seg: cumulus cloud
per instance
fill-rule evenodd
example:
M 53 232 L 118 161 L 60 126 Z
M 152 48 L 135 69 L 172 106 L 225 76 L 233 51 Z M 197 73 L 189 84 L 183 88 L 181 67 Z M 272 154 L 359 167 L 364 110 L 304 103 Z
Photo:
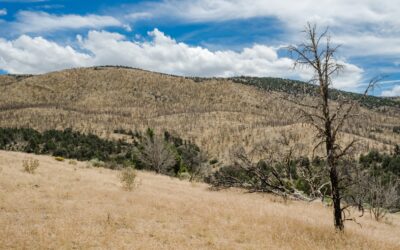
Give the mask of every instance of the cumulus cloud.
M 152 41 L 138 42 L 131 42 L 126 40 L 122 35 L 114 33 L 91 31 L 86 39 L 81 41 L 81 46 L 96 56 L 92 59 L 94 64 L 120 64 L 143 68 L 168 73 L 182 75 L 210 76 L 257 75 L 267 75 L 274 76 L 287 75 L 291 74 L 290 68 L 292 63 L 288 58 L 278 58 L 276 49 L 265 46 L 259 45 L 244 49 L 240 52 L 229 51 L 231 50 L 213 52 L 205 48 L 199 47 L 192 47 L 184 43 L 179 43 L 156 29 L 148 34 L 152 37 Z
M 388 90 L 382 91 L 382 96 L 391 97 L 400 97 L 400 85 L 396 85 L 398 86 L 394 86 L 392 89 Z
M 0 9 L 0 16 L 8 15 L 7 14 L 7 9 L 3 8 L 4 9 Z
M 335 88 L 337 88 L 352 91 L 356 90 L 360 85 L 364 71 L 363 69 L 353 64 L 348 63 L 343 61 L 339 61 L 339 63 L 343 65 L 344 69 L 338 76 L 334 77 L 333 82 Z
M 219 76 L 223 77 L 243 75 L 252 76 L 267 76 L 293 78 L 308 80 L 311 76 L 311 72 L 305 69 L 298 71 L 292 69 L 293 62 L 290 58 L 278 56 L 278 48 L 258 44 L 245 48 L 238 52 L 230 50 L 211 51 L 207 48 L 191 46 L 184 43 L 178 42 L 155 28 L 149 35 L 151 39 L 143 41 L 129 40 L 122 34 L 103 31 L 89 31 L 87 37 L 77 36 L 77 47 L 63 46 L 40 37 L 32 37 L 24 35 L 13 41 L 0 40 L 0 68 L 11 73 L 40 73 L 67 68 L 79 66 L 108 65 L 125 65 L 160 72 L 188 76 Z M 333 86 L 347 89 L 356 87 L 358 82 L 361 78 L 362 70 L 354 65 L 343 62 L 347 67 L 341 78 L 337 78 Z
M 33 38 L 22 34 L 18 39 L 11 41 L 7 41 L 3 39 L 0 39 L 0 68 L 10 73 L 40 73 L 78 66 L 85 66 L 90 64 L 90 56 L 85 54 L 79 53 L 69 46 L 62 46 L 41 37 L 37 37 Z
M 10 24 L 11 30 L 15 32 L 24 33 L 37 33 L 46 32 L 69 29 L 93 28 L 116 27 L 128 27 L 127 25 L 122 23 L 117 19 L 113 17 L 109 16 L 93 15 L 83 15 L 85 16 L 69 14 L 65 15 L 55 15 L 44 12 L 21 11 L 17 13 L 16 20 Z

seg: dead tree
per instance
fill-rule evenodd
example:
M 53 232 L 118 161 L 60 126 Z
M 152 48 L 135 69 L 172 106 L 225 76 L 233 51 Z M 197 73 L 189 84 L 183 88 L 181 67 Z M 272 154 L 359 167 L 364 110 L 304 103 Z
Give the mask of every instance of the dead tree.
M 141 163 L 147 168 L 156 172 L 159 173 L 167 174 L 169 170 L 176 162 L 175 157 L 173 153 L 170 148 L 170 145 L 160 136 L 154 135 L 149 133 L 144 139 L 142 143 L 142 147 L 140 149 L 136 149 L 136 154 Z
M 368 205 L 368 209 L 371 215 L 377 221 L 379 221 L 386 216 L 387 212 L 398 207 L 398 203 L 400 200 L 399 191 L 400 193 L 400 181 L 397 177 L 393 176 L 385 176 L 374 171 L 368 170 L 362 170 L 360 174 L 357 177 L 358 185 L 352 190 L 353 196 L 362 202 L 366 202 Z
M 214 174 L 212 179 L 210 181 L 214 188 L 221 188 L 238 187 L 246 189 L 252 192 L 262 192 L 271 193 L 283 197 L 285 200 L 290 198 L 291 199 L 310 201 L 315 200 L 309 197 L 301 191 L 297 189 L 291 175 L 293 170 L 289 165 L 293 166 L 295 162 L 293 157 L 286 155 L 278 158 L 272 154 L 277 153 L 267 150 L 269 149 L 264 147 L 263 151 L 267 153 L 267 157 L 255 162 L 252 156 L 255 156 L 253 151 L 257 151 L 260 149 L 255 149 L 248 154 L 243 147 L 237 147 L 231 151 L 231 157 L 233 160 L 233 164 L 222 168 Z
M 327 188 L 330 183 L 327 179 L 326 168 L 322 167 L 322 163 L 318 164 L 317 158 L 308 164 L 297 164 L 297 172 L 300 177 L 308 184 L 309 189 L 309 197 L 313 200 L 320 198 L 323 203 L 326 196 Z
M 331 194 L 333 203 L 334 225 L 337 230 L 344 231 L 344 207 L 340 207 L 342 198 L 338 169 L 338 165 L 342 157 L 346 156 L 353 147 L 356 142 L 355 140 L 344 146 L 339 145 L 338 140 L 339 134 L 345 123 L 349 119 L 354 115 L 353 111 L 356 106 L 357 102 L 349 98 L 338 98 L 336 106 L 330 99 L 330 89 L 332 86 L 332 77 L 340 73 L 344 67 L 335 58 L 339 46 L 332 46 L 327 28 L 323 33 L 318 33 L 316 25 L 307 24 L 305 31 L 305 42 L 296 46 L 289 46 L 288 49 L 295 60 L 294 67 L 302 67 L 313 70 L 314 75 L 310 82 L 317 85 L 317 103 L 312 104 L 292 99 L 291 101 L 298 105 L 304 122 L 310 125 L 317 131 L 316 135 L 317 141 L 314 150 L 323 145 L 328 169 L 331 189 Z M 371 81 L 363 95 L 367 95 L 368 91 L 379 79 L 378 78 Z
M 392 178 L 388 181 L 384 181 L 382 177 L 374 176 L 370 176 L 370 178 L 364 180 L 367 181 L 365 185 L 369 203 L 370 203 L 370 209 L 369 207 L 370 212 L 374 217 L 375 221 L 379 221 L 384 218 L 389 209 L 394 207 L 398 203 L 399 199 L 399 186 L 400 188 L 399 180 Z

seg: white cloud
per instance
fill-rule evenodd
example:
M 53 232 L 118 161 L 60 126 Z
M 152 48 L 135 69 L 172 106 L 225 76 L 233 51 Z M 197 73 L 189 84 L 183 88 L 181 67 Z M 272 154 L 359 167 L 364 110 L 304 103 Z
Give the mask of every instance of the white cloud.
M 394 86 L 392 89 L 388 90 L 382 91 L 382 96 L 391 97 L 396 97 L 396 96 L 400 97 L 400 85 L 396 85 L 398 86 Z
M 334 87 L 337 88 L 352 91 L 356 90 L 360 85 L 361 83 L 364 70 L 353 64 L 348 63 L 343 61 L 338 62 L 344 66 L 344 70 L 336 77 L 334 77 L 333 82 Z
M 182 75 L 211 76 L 255 75 L 267 75 L 271 76 L 294 75 L 290 70 L 292 62 L 289 58 L 278 58 L 276 51 L 277 50 L 266 46 L 258 45 L 244 49 L 240 52 L 228 51 L 217 51 L 213 52 L 205 48 L 199 47 L 192 47 L 184 43 L 179 43 L 156 29 L 148 34 L 152 37 L 151 41 L 140 42 L 134 41 L 127 41 L 124 36 L 114 33 L 91 31 L 86 39 L 81 40 L 81 48 L 88 50 L 94 55 L 92 63 L 96 65 L 106 64 L 125 65 L 167 73 Z
M 24 35 L 13 41 L 0 40 L 0 68 L 12 73 L 40 73 L 67 68 L 79 66 L 108 65 L 123 65 L 141 68 L 154 71 L 187 76 L 220 76 L 224 77 L 241 75 L 256 76 L 267 76 L 293 78 L 308 80 L 312 74 L 307 70 L 292 70 L 293 61 L 286 57 L 279 57 L 277 53 L 278 48 L 261 45 L 254 45 L 237 52 L 230 50 L 211 51 L 205 48 L 190 46 L 184 43 L 180 43 L 156 29 L 149 33 L 151 39 L 147 41 L 128 40 L 124 35 L 102 31 L 90 31 L 86 37 L 77 36 L 78 47 L 74 49 L 68 46 L 63 46 L 40 37 L 34 38 Z M 353 65 L 345 63 L 347 68 L 342 77 L 337 79 L 334 86 L 344 88 L 352 88 L 356 87 L 359 79 L 361 79 L 362 70 Z
M 321 26 L 330 26 L 336 40 L 344 44 L 348 56 L 359 55 L 363 52 L 369 55 L 384 55 L 393 56 L 393 51 L 400 52 L 400 10 L 398 1 L 388 0 L 377 1 L 373 0 L 321 0 L 317 1 L 307 0 L 303 1 L 295 0 L 191 0 L 184 1 L 178 0 L 165 0 L 161 2 L 155 2 L 141 6 L 135 6 L 133 12 L 146 10 L 147 14 L 159 18 L 164 17 L 181 20 L 185 22 L 213 22 L 260 17 L 270 17 L 277 18 L 282 24 L 288 40 L 296 42 L 299 38 L 299 32 L 308 21 L 316 22 Z
M 135 21 L 137 20 L 151 18 L 152 16 L 152 14 L 147 12 L 138 12 L 134 13 L 131 13 L 127 15 L 125 15 L 125 18 L 129 20 Z
M 10 30 L 17 31 L 20 33 L 33 33 L 48 32 L 52 31 L 69 29 L 92 28 L 117 27 L 123 27 L 127 28 L 129 27 L 122 23 L 117 19 L 111 16 L 89 15 L 82 16 L 78 15 L 54 15 L 43 12 L 21 11 L 17 13 L 16 21 L 10 24 L 11 28 Z
M 353 34 L 339 35 L 334 37 L 335 42 L 344 45 L 342 49 L 343 54 L 354 56 L 360 56 L 364 57 L 369 56 L 387 56 L 396 58 L 396 57 L 400 59 L 400 34 L 397 36 L 382 36 L 378 34 L 365 34 L 361 32 L 357 32 Z
M 7 14 L 7 9 L 3 8 L 4 9 L 0 9 L 0 16 L 8 15 Z
M 73 67 L 82 66 L 86 66 L 90 64 L 90 56 L 85 54 L 79 53 L 69 46 L 64 47 L 40 37 L 33 38 L 23 35 L 13 41 L 7 41 L 3 39 L 0 39 L 0 68 L 10 73 L 40 73 Z
M 378 2 L 374 0 L 355 0 L 351 1 L 343 0 L 320 0 L 317 2 L 308 0 L 304 1 L 292 0 L 274 1 L 276 0 L 189 0 L 185 1 L 177 0 L 166 0 L 144 5 L 148 10 L 159 15 L 164 15 L 175 16 L 192 22 L 213 21 L 223 21 L 235 19 L 270 16 L 276 17 L 290 26 L 296 26 L 296 31 L 300 27 L 307 21 L 313 20 L 323 24 L 336 25 L 360 23 L 369 23 L 373 24 L 387 22 L 387 29 L 397 27 L 392 25 L 400 23 L 397 17 L 400 12 L 396 2 L 392 0 L 382 0 Z

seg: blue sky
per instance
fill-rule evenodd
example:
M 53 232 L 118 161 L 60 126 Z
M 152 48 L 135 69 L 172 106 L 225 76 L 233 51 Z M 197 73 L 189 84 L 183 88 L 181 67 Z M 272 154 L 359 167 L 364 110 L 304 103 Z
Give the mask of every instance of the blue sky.
M 213 76 L 233 76 L 237 75 L 268 76 L 305 80 L 310 79 L 310 72 L 306 70 L 293 70 L 291 66 L 293 62 L 285 52 L 284 46 L 301 42 L 303 38 L 300 32 L 308 21 L 315 22 L 321 27 L 330 26 L 333 43 L 343 44 L 337 59 L 346 66 L 344 72 L 334 80 L 334 87 L 350 91 L 361 91 L 365 83 L 377 75 L 386 75 L 385 81 L 374 91 L 374 95 L 396 96 L 400 95 L 400 13 L 397 1 L 355 0 L 351 1 L 341 0 L 331 1 L 327 0 L 309 1 L 287 0 L 276 1 L 270 0 L 171 0 L 136 1 L 110 0 L 103 1 L 89 0 L 84 1 L 70 0 L 0 0 L 0 73 L 43 73 L 67 68 L 97 65 L 126 65 L 156 71 L 180 75 Z

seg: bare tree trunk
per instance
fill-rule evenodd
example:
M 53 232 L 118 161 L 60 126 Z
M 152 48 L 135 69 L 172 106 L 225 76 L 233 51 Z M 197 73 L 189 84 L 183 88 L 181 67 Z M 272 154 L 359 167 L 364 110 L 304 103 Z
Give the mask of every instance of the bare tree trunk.
M 332 133 L 332 121 L 330 116 L 329 101 L 329 95 L 328 80 L 326 79 L 322 80 L 321 76 L 320 84 L 321 94 L 323 98 L 323 103 L 322 108 L 325 126 L 324 130 L 325 136 L 325 141 L 327 160 L 327 164 L 328 164 L 331 187 L 331 191 L 333 207 L 334 223 L 335 230 L 344 231 L 344 225 L 342 216 L 341 197 L 339 186 L 339 180 L 337 168 L 337 164 L 335 152 L 335 138 Z
M 337 171 L 336 166 L 331 166 L 330 169 L 330 177 L 332 192 L 333 207 L 334 219 L 334 225 L 337 230 L 341 231 L 344 229 L 344 225 L 342 216 L 341 199 L 339 188 L 338 174 Z

